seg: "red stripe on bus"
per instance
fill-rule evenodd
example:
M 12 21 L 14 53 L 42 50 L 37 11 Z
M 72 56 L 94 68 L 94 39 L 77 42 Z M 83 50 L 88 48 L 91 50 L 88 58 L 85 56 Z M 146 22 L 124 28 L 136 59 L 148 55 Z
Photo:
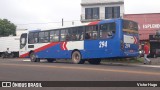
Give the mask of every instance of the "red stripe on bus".
M 66 46 L 67 44 L 67 42 L 65 42 L 64 46 L 65 50 L 68 50 Z
M 34 52 L 39 52 L 48 48 L 56 45 L 60 43 L 58 42 L 54 42 L 52 43 L 51 43 L 47 45 L 41 47 L 34 50 Z M 29 56 L 29 52 L 26 53 L 19 56 L 22 58 L 24 58 Z
M 48 48 L 56 45 L 60 43 L 58 42 L 53 42 L 49 44 L 41 47 L 39 48 L 34 50 L 34 52 L 39 52 Z
M 30 53 L 26 53 L 21 55 L 20 54 L 20 58 L 24 58 L 30 55 L 28 54 Z
M 63 51 L 63 43 L 65 42 L 61 42 L 60 47 Z
M 137 44 L 137 39 L 134 35 L 134 44 Z
M 66 44 L 68 43 L 66 42 L 62 42 L 60 46 L 61 49 L 63 50 L 67 50 Z
M 95 21 L 90 23 L 89 22 L 88 26 L 96 25 L 101 21 Z

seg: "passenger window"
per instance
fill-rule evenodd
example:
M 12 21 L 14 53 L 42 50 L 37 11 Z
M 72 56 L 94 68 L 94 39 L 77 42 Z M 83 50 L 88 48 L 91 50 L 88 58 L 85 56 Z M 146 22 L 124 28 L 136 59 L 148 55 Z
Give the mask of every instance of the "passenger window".
M 34 33 L 29 33 L 28 38 L 28 43 L 31 44 L 35 43 L 34 38 Z
M 77 27 L 78 31 L 77 29 L 77 33 L 76 37 L 77 35 L 77 40 L 80 40 L 78 41 L 83 40 L 84 40 L 84 31 L 83 27 Z
M 61 36 L 60 41 L 66 41 L 68 38 L 69 40 L 68 29 L 62 29 L 61 32 Z
M 97 39 L 98 33 L 98 26 L 86 26 L 85 29 L 86 27 L 85 38 L 86 39 Z
M 34 43 L 38 43 L 38 33 L 34 33 Z
M 114 23 L 108 23 L 100 25 L 100 39 L 105 39 L 113 37 L 115 34 L 116 28 L 116 24 Z
M 44 43 L 50 42 L 49 41 L 49 32 L 44 32 Z
M 72 29 L 71 38 L 72 41 L 76 41 L 78 39 L 77 34 L 77 27 Z
M 50 42 L 55 42 L 59 41 L 59 31 L 57 30 L 53 30 L 55 31 L 50 31 Z
M 49 42 L 49 32 L 40 32 L 39 35 L 39 42 L 41 43 L 45 43 Z
M 43 43 L 44 41 L 44 32 L 40 32 L 39 35 L 39 43 Z
M 72 31 L 71 29 L 69 34 L 71 37 L 71 39 L 69 40 L 76 41 L 84 40 L 84 31 L 83 27 L 74 27 L 73 29 L 72 27 Z

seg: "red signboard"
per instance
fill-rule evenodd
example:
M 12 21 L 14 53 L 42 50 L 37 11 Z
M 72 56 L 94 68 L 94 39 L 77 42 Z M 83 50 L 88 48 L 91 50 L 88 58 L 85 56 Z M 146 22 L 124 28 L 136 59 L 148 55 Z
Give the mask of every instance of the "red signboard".
M 151 13 L 149 14 L 128 14 L 124 15 L 124 19 L 136 21 L 138 23 L 139 27 L 140 40 L 149 40 L 149 35 L 151 34 L 155 34 L 157 30 L 160 30 L 160 13 Z

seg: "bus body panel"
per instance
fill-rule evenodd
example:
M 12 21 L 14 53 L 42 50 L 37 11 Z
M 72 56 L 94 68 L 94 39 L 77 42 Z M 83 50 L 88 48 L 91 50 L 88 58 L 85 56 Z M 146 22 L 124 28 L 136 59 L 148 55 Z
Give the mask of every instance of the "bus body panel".
M 120 48 L 118 44 L 114 44 L 117 42 L 115 41 L 114 41 L 110 39 L 111 40 L 100 40 L 90 41 L 86 41 L 85 46 L 85 54 L 84 52 L 85 58 L 109 58 L 117 56 L 119 56 L 119 52 L 118 54 L 119 50 L 119 48 Z M 115 48 L 112 48 L 113 47 Z
M 138 27 L 137 23 L 125 20 L 128 22 L 123 23 L 125 21 L 122 21 L 123 25 L 122 28 L 123 31 L 121 32 L 123 33 L 122 36 L 123 40 L 122 38 L 124 45 L 124 49 L 122 51 L 122 55 L 120 56 L 125 57 L 135 57 L 139 56 L 139 40 L 138 29 L 136 32 L 136 29 L 131 30 L 128 28 L 134 27 L 135 29 L 135 25 L 137 29 Z M 126 27 L 124 25 L 127 24 L 126 26 L 127 26 L 127 30 Z M 129 32 L 124 32 L 127 31 Z M 130 24 L 131 23 L 133 24 Z
M 138 56 L 139 55 L 139 51 L 138 38 L 137 40 L 138 36 L 134 35 L 124 35 L 124 45 L 125 43 L 124 49 L 124 53 L 125 55 L 123 56 L 133 56 L 131 57 Z M 126 41 L 126 39 L 127 39 L 127 40 Z
M 29 53 L 32 51 L 35 53 L 37 58 L 48 58 L 67 59 L 71 59 L 72 55 L 72 53 L 74 50 L 78 50 L 81 54 L 82 55 L 82 59 L 99 58 L 106 58 L 129 57 L 133 57 L 138 56 L 137 50 L 138 46 L 138 35 L 132 34 L 133 35 L 124 34 L 122 28 L 123 28 L 122 24 L 123 20 L 121 19 L 115 19 L 113 20 L 103 20 L 98 22 L 97 25 L 101 25 L 102 24 L 115 22 L 116 24 L 116 31 L 113 37 L 106 39 L 87 40 L 79 41 L 67 41 L 59 42 L 41 43 L 31 44 L 27 44 L 27 52 L 23 53 L 21 53 L 21 57 L 29 57 Z M 136 42 L 131 39 L 137 39 L 137 42 L 135 43 Z M 124 49 L 120 46 L 122 46 L 123 43 L 124 45 Z
M 108 57 L 108 58 L 117 56 L 117 57 L 120 56 L 119 51 L 120 45 L 114 43 L 118 43 L 116 41 L 112 41 L 111 39 L 109 40 L 99 40 L 101 41 L 97 40 L 88 40 L 84 41 L 84 49 L 79 49 L 81 48 L 75 47 L 78 45 L 70 45 L 72 44 L 68 45 L 67 44 L 63 47 L 66 47 L 67 49 L 62 48 L 63 43 L 70 43 L 68 42 L 63 42 L 49 43 L 41 45 L 41 44 L 34 45 L 34 47 L 39 47 L 37 48 L 28 49 L 28 52 L 33 51 L 34 51 L 38 59 L 39 58 L 64 58 L 66 59 L 71 58 L 71 54 L 73 50 L 77 50 L 81 52 L 82 56 L 83 59 L 96 58 L 104 58 Z M 74 47 L 76 48 L 69 49 L 68 48 L 69 47 Z M 115 47 L 114 49 L 111 47 Z M 76 40 L 75 42 L 77 42 Z M 73 41 L 72 43 L 74 43 Z M 103 45 L 104 43 L 104 47 Z M 27 55 L 26 57 L 28 57 Z

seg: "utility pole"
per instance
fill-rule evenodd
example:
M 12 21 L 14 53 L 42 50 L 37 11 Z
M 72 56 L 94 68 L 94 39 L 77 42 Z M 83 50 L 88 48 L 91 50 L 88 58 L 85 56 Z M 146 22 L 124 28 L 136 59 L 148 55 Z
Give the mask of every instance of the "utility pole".
M 72 25 L 74 25 L 74 21 L 72 21 Z
M 63 18 L 62 19 L 62 28 L 64 24 Z

